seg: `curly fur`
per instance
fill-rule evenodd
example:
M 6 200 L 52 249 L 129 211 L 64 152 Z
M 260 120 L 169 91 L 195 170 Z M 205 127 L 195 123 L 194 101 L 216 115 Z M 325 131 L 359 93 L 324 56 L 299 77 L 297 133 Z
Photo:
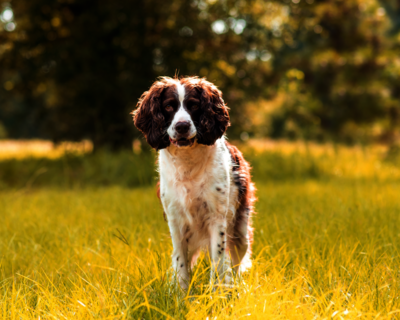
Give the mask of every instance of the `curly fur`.
M 202 112 L 197 129 L 198 131 L 198 143 L 206 145 L 213 145 L 217 139 L 221 138 L 226 131 L 229 125 L 230 126 L 228 108 L 223 100 L 221 91 L 217 89 L 217 87 L 208 81 L 204 79 L 193 77 L 185 79 L 181 83 L 193 86 L 201 95 L 201 110 Z
M 133 112 L 134 124 L 144 135 L 147 141 L 152 148 L 159 150 L 167 147 L 171 144 L 165 130 L 165 118 L 161 110 L 161 97 L 165 89 L 169 82 L 167 78 L 162 78 L 161 80 L 154 83 L 149 91 L 144 92 L 137 103 L 137 109 Z
M 222 98 L 222 93 L 211 83 L 204 79 L 195 77 L 181 79 L 181 83 L 186 86 L 197 91 L 200 95 L 201 99 L 201 116 L 196 126 L 198 143 L 206 145 L 213 145 L 217 139 L 221 138 L 226 131 L 229 125 L 229 117 L 228 108 Z M 168 87 L 175 86 L 175 80 L 167 77 L 163 77 L 152 85 L 149 91 L 143 93 L 137 104 L 137 108 L 133 113 L 135 126 L 143 133 L 147 141 L 152 148 L 159 150 L 166 148 L 170 145 L 169 137 L 167 136 L 166 131 L 170 123 L 165 118 L 161 106 L 163 94 Z

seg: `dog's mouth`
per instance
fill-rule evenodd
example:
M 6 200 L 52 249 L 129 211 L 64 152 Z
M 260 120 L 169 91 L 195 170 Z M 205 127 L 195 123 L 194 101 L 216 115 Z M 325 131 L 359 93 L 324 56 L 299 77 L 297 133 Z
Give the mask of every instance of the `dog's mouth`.
M 170 138 L 170 142 L 176 146 L 178 147 L 191 146 L 192 146 L 195 140 L 195 138 L 188 139 L 183 137 L 176 140 L 174 140 Z

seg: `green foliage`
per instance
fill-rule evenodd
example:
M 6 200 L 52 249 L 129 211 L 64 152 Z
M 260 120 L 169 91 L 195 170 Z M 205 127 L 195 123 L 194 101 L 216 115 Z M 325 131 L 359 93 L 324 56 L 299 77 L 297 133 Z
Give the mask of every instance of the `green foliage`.
M 8 3 L 3 0 L 3 11 L 8 8 L 13 10 L 14 16 L 9 21 L 2 17 L 0 36 L 0 117 L 10 137 L 24 137 L 41 136 L 56 141 L 89 139 L 93 141 L 95 150 L 104 145 L 112 149 L 129 148 L 132 140 L 139 133 L 134 130 L 129 112 L 133 109 L 141 93 L 148 89 L 158 75 L 194 75 L 205 76 L 221 88 L 230 107 L 233 125 L 229 130 L 229 136 L 238 137 L 244 129 L 252 135 L 354 142 L 376 139 L 392 142 L 399 135 L 400 107 L 400 64 L 399 60 L 400 36 L 400 6 L 398 1 L 329 0 L 325 1 L 304 0 L 300 1 L 229 0 L 225 1 L 177 0 L 100 1 L 96 0 L 21 0 Z M 253 101 L 271 101 L 274 105 L 273 112 L 263 110 L 262 106 L 255 112 L 246 112 Z
M 0 139 L 5 139 L 7 136 L 7 132 L 3 124 L 0 121 Z
M 207 76 L 218 84 L 227 94 L 226 99 L 232 106 L 232 116 L 235 117 L 235 110 L 251 91 L 252 77 L 246 75 L 247 66 L 246 53 L 252 44 L 259 42 L 253 34 L 260 25 L 251 17 L 251 3 L 233 1 L 227 6 L 218 2 L 177 1 L 150 0 L 105 2 L 96 0 L 72 1 L 26 0 L 11 3 L 17 28 L 11 32 L 2 31 L 0 35 L 5 43 L 0 53 L 1 80 L 3 84 L 0 97 L 3 106 L 0 115 L 4 118 L 12 137 L 39 135 L 57 141 L 91 139 L 96 149 L 107 144 L 110 148 L 129 147 L 134 134 L 130 111 L 135 108 L 136 101 L 158 76 L 180 74 Z M 220 36 L 211 30 L 212 23 L 220 19 L 223 27 Z M 229 89 L 239 88 L 245 79 L 249 92 L 242 91 L 228 94 Z M 260 86 L 265 80 L 261 72 L 255 79 Z M 234 74 L 242 69 L 243 77 L 239 79 Z M 239 19 L 242 23 L 242 28 L 237 27 Z M 243 33 L 246 22 L 248 26 Z
M 297 19 L 304 19 L 296 40 L 300 41 L 299 46 L 292 49 L 285 63 L 300 70 L 304 73 L 304 91 L 311 94 L 312 99 L 319 101 L 318 107 L 310 110 L 309 114 L 320 121 L 320 126 L 325 132 L 343 140 L 347 139 L 360 140 L 353 128 L 358 125 L 368 124 L 383 118 L 390 119 L 393 114 L 399 112 L 399 103 L 393 90 L 392 81 L 385 73 L 392 68 L 391 58 L 398 44 L 398 40 L 388 36 L 391 26 L 390 20 L 387 16 L 379 1 L 362 2 L 358 1 L 328 1 L 326 2 L 316 2 L 312 8 L 304 8 L 298 12 Z M 309 28 L 301 28 L 308 24 Z M 289 112 L 288 117 L 293 119 Z M 303 127 L 301 122 L 296 122 Z M 302 105 L 308 105 L 304 101 Z
M 376 139 L 391 142 L 400 135 L 398 129 L 400 109 L 399 90 L 397 86 L 400 73 L 398 56 L 399 44 L 398 28 L 393 27 L 399 18 L 399 3 L 390 2 L 382 3 L 378 1 L 302 1 L 295 5 L 290 5 L 290 16 L 287 21 L 281 24 L 279 31 L 282 35 L 283 45 L 274 54 L 274 71 L 279 73 L 279 80 L 275 94 L 268 103 L 260 103 L 258 115 L 264 119 L 257 122 L 255 127 L 249 126 L 248 130 L 255 134 L 268 135 L 273 137 L 300 138 L 319 140 L 336 140 L 348 142 L 366 142 Z M 261 128 L 264 123 L 268 128 L 267 132 Z

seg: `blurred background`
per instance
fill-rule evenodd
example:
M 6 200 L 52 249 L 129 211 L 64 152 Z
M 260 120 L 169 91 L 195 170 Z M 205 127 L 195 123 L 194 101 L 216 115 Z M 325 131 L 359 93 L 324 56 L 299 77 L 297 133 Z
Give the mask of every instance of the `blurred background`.
M 380 142 L 394 144 L 399 135 L 400 95 L 400 0 L 288 0 L 276 1 L 254 0 L 140 0 L 131 1 L 113 0 L 29 0 L 7 1 L 0 0 L 0 137 L 4 139 L 46 139 L 56 142 L 90 140 L 95 150 L 105 147 L 112 150 L 132 148 L 132 143 L 139 135 L 129 114 L 140 96 L 159 75 L 198 75 L 218 84 L 231 110 L 232 125 L 228 132 L 230 139 L 262 138 L 343 142 L 347 144 Z
M 66 187 L 118 185 L 132 187 L 153 185 L 158 177 L 154 167 L 155 155 L 134 126 L 130 112 L 135 108 L 139 97 L 159 76 L 194 75 L 205 77 L 219 86 L 230 109 L 232 126 L 228 129 L 228 138 L 238 145 L 252 165 L 254 179 L 261 182 L 281 180 L 334 178 L 369 179 L 400 179 L 400 0 L 286 0 L 276 1 L 254 0 L 111 0 L 0 0 L 0 189 L 55 186 Z

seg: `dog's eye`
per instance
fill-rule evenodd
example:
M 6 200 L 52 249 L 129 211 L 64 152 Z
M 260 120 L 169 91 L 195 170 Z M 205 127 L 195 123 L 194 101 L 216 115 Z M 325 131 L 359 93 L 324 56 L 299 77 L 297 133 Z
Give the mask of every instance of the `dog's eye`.
M 169 105 L 167 106 L 166 106 L 165 110 L 169 112 L 173 111 L 173 107 Z
M 193 110 L 197 110 L 198 109 L 198 105 L 192 105 L 191 108 Z

